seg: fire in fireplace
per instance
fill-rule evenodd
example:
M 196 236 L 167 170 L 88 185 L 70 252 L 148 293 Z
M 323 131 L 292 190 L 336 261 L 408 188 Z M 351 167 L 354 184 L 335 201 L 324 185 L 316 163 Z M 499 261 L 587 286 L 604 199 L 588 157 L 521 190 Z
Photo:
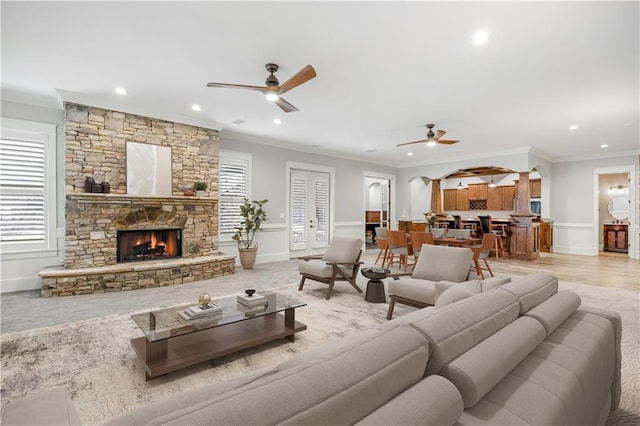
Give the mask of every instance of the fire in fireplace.
M 181 257 L 182 253 L 182 229 L 163 229 L 159 230 L 139 230 L 117 231 L 117 262 L 141 261 L 174 258 Z

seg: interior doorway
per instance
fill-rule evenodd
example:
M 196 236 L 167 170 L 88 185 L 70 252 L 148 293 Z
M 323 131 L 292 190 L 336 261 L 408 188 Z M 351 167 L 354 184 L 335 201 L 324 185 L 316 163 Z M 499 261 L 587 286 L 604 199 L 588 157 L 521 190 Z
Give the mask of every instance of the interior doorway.
M 364 217 L 365 221 L 364 234 L 364 239 L 368 248 L 376 248 L 376 232 L 375 228 L 380 227 L 389 229 L 392 224 L 392 200 L 395 193 L 395 180 L 393 176 L 374 173 L 365 173 L 364 180 Z
M 594 238 L 597 254 L 616 255 L 627 256 L 631 258 L 638 258 L 636 237 L 634 233 L 637 211 L 632 207 L 636 205 L 635 177 L 634 166 L 616 167 L 598 169 L 594 170 Z

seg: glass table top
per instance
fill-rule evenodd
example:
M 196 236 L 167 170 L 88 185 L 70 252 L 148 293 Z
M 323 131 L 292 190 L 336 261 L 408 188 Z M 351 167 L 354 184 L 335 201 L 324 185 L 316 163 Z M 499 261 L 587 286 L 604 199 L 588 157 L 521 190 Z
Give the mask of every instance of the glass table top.
M 130 315 L 131 317 L 144 333 L 149 341 L 156 341 L 191 333 L 197 331 L 225 325 L 291 309 L 306 306 L 306 303 L 300 302 L 287 295 L 267 291 L 259 293 L 267 299 L 266 307 L 255 312 L 247 313 L 243 312 L 237 301 L 237 295 L 214 299 L 211 302 L 222 307 L 222 313 L 191 319 L 185 319 L 181 314 L 187 309 L 198 304 L 197 302 Z

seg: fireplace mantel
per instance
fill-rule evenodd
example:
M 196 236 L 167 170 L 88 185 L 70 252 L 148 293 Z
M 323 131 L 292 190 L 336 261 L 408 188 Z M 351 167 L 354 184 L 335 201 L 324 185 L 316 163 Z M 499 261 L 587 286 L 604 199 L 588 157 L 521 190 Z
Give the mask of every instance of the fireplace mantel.
M 74 200 L 79 203 L 115 203 L 119 204 L 125 202 L 148 204 L 154 204 L 159 202 L 173 204 L 215 205 L 217 200 L 206 197 L 184 196 L 153 196 L 149 195 L 145 196 L 128 194 L 98 193 L 69 193 L 65 196 L 70 200 Z

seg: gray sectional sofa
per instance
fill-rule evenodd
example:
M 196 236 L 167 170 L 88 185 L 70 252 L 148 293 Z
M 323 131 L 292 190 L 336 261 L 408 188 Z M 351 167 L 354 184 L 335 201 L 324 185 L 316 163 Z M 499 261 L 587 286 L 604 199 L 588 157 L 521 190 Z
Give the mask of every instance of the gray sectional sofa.
M 158 424 L 192 425 L 205 424 L 244 425 L 282 424 L 443 425 L 604 425 L 609 411 L 617 406 L 620 396 L 620 350 L 621 322 L 618 313 L 580 306 L 580 299 L 574 292 L 558 291 L 558 279 L 540 271 L 487 291 L 462 297 L 455 285 L 442 292 L 458 291 L 451 304 L 425 308 L 397 318 L 375 329 L 362 331 L 336 341 L 330 342 L 287 360 L 275 368 L 253 371 L 233 380 L 203 386 L 142 407 L 110 420 L 109 425 Z

